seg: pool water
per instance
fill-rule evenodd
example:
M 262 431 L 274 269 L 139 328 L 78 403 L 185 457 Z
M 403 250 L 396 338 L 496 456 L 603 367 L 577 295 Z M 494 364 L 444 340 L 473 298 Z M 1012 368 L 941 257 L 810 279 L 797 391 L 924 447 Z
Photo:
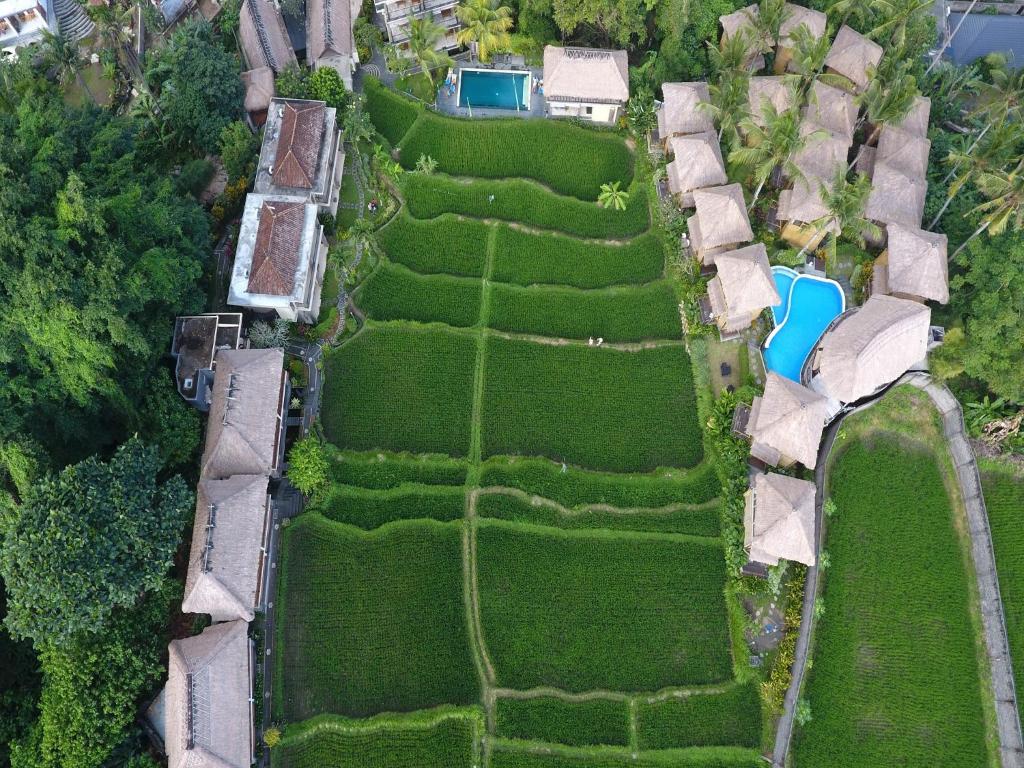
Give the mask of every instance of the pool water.
M 841 287 L 835 281 L 808 275 L 798 274 L 786 267 L 773 267 L 772 271 L 780 295 L 783 299 L 781 306 L 772 308 L 776 326 L 762 347 L 766 368 L 799 383 L 803 363 L 830 322 L 845 310 L 845 297 Z
M 480 107 L 516 110 L 528 110 L 530 102 L 530 74 L 521 72 L 460 69 L 459 98 L 458 103 L 460 107 Z

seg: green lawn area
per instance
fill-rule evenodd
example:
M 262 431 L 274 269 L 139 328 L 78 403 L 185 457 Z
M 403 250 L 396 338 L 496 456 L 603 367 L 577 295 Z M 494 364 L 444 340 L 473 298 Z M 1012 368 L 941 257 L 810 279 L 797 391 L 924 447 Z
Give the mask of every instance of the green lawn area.
M 970 586 L 957 530 L 955 512 L 942 477 L 950 468 L 912 435 L 880 431 L 856 432 L 857 415 L 843 426 L 850 435 L 833 460 L 829 478 L 830 493 L 839 510 L 828 522 L 826 545 L 832 560 L 824 582 L 824 612 L 817 629 L 813 661 L 805 693 L 814 718 L 795 735 L 794 766 L 805 768 L 827 765 L 839 768 L 875 768 L 886 765 L 953 767 L 989 765 L 975 630 L 971 619 Z M 864 418 L 883 418 L 867 410 Z
M 113 95 L 114 83 L 103 76 L 103 68 L 101 64 L 96 63 L 87 65 L 81 69 L 77 77 L 68 82 L 65 88 L 65 100 L 72 106 L 79 107 L 89 104 L 95 104 L 99 106 L 108 106 Z
M 357 157 L 347 158 L 343 175 L 339 198 L 339 203 L 358 204 L 359 200 L 355 171 L 352 165 L 358 161 Z M 356 208 L 350 208 L 339 205 L 336 218 L 337 227 L 339 231 L 349 229 L 361 212 Z
M 283 575 L 279 587 L 281 610 L 278 619 L 278 690 L 286 689 L 275 710 L 278 717 L 295 722 L 323 713 L 365 716 L 384 711 L 408 711 L 444 704 L 471 704 L 480 697 L 470 649 L 462 593 L 461 522 L 443 524 L 427 520 L 401 521 L 368 533 L 309 512 L 286 529 L 283 541 Z
M 600 688 L 623 691 L 657 690 L 669 686 L 719 682 L 731 676 L 731 660 L 724 602 L 725 566 L 719 543 L 661 535 L 600 531 L 567 531 L 488 520 L 478 523 L 477 554 L 483 637 L 501 686 L 525 689 L 543 685 L 576 692 Z

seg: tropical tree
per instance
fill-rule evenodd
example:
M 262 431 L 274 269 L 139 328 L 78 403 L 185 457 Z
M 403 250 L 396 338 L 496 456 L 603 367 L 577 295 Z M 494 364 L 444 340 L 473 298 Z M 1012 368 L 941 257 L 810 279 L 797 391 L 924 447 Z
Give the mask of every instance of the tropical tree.
M 867 238 L 874 239 L 880 236 L 881 231 L 878 226 L 864 217 L 864 213 L 868 196 L 871 190 L 871 181 L 863 174 L 857 174 L 852 180 L 848 177 L 846 168 L 841 166 L 837 171 L 830 185 L 822 185 L 820 192 L 822 202 L 828 212 L 815 223 L 815 232 L 798 254 L 802 257 L 810 245 L 816 241 L 823 233 L 828 232 L 829 240 L 828 253 L 833 254 L 838 236 L 842 236 L 857 243 L 861 248 L 865 247 Z
M 976 183 L 979 189 L 989 199 L 972 209 L 971 214 L 981 214 L 980 224 L 970 236 L 951 254 L 950 259 L 954 260 L 967 245 L 986 230 L 991 236 L 1000 235 L 1009 228 L 1019 231 L 1024 223 L 1024 160 L 1011 170 L 986 171 L 978 175 Z
M 871 29 L 875 22 L 875 10 L 868 0 L 835 0 L 827 9 L 827 13 L 838 20 L 839 25 L 848 25 L 857 30 L 863 32 Z
M 798 95 L 802 96 L 809 92 L 815 80 L 820 77 L 824 67 L 824 63 L 831 46 L 831 40 L 825 35 L 818 37 L 811 32 L 806 25 L 800 24 L 790 35 L 792 54 L 790 64 L 799 79 L 797 90 Z
M 729 147 L 735 147 L 739 145 L 738 125 L 748 114 L 748 94 L 749 76 L 743 72 L 732 72 L 721 76 L 718 81 L 709 84 L 709 100 L 698 105 L 698 109 L 706 110 L 719 126 L 718 137 L 720 142 L 726 136 Z
M 44 64 L 62 86 L 77 76 L 79 70 L 83 63 L 83 58 L 78 45 L 76 41 L 59 33 L 54 34 L 48 30 L 44 30 L 41 46 L 42 50 L 41 58 Z
M 740 121 L 740 127 L 747 138 L 747 143 L 732 150 L 729 160 L 751 169 L 757 184 L 748 210 L 754 207 L 765 184 L 777 168 L 781 167 L 786 176 L 792 179 L 802 178 L 803 174 L 793 161 L 793 157 L 810 141 L 824 138 L 828 134 L 823 130 L 818 130 L 806 135 L 801 134 L 801 119 L 798 109 L 786 110 L 780 113 L 772 103 L 766 101 L 761 109 L 762 121 L 757 121 L 749 116 Z
M 990 83 L 980 78 L 971 83 L 977 95 L 975 108 L 971 114 L 982 119 L 983 126 L 976 139 L 966 152 L 969 157 L 987 133 L 996 125 L 1019 118 L 1024 100 L 1024 70 L 1013 68 L 1005 53 L 994 53 L 986 56 L 985 61 L 989 71 Z M 945 179 L 951 178 L 953 170 Z
M 756 31 L 754 43 L 759 53 L 766 54 L 774 50 L 780 35 L 780 29 L 790 14 L 785 0 L 760 0 L 757 6 L 757 14 L 748 11 L 747 15 Z
M 109 46 L 115 51 L 131 41 L 134 8 L 130 6 L 124 6 L 115 0 L 110 0 L 97 5 L 86 5 L 87 13 L 96 24 L 100 33 L 107 41 Z
M 884 57 L 877 70 L 869 71 L 869 82 L 867 88 L 856 97 L 856 102 L 864 113 L 860 120 L 861 124 L 866 120 L 872 124 L 873 130 L 865 142 L 866 146 L 872 144 L 877 140 L 883 126 L 888 123 L 897 123 L 907 116 L 919 94 L 915 78 L 910 72 L 913 62 L 899 60 L 894 57 Z
M 601 185 L 598 200 L 599 205 L 603 207 L 621 211 L 626 209 L 628 203 L 629 195 L 627 191 L 620 189 L 621 182 L 615 181 L 616 182 L 606 183 Z
M 657 115 L 652 91 L 645 86 L 635 91 L 633 96 L 628 101 L 626 112 L 627 121 L 631 130 L 638 138 L 646 136 L 652 131 L 657 124 Z
M 510 31 L 513 25 L 513 12 L 510 7 L 499 5 L 500 0 L 465 0 L 456 8 L 456 14 L 463 27 L 458 33 L 457 39 L 460 44 L 468 47 L 472 43 L 476 43 L 479 59 L 484 62 L 488 61 L 492 52 L 507 49 L 510 44 Z
M 908 30 L 911 24 L 926 14 L 933 4 L 934 0 L 870 0 L 870 5 L 877 14 L 876 24 L 869 32 L 870 37 L 888 47 L 887 55 L 893 57 L 901 57 L 907 48 Z
M 713 73 L 720 79 L 728 75 L 735 73 L 745 72 L 750 49 L 753 44 L 751 33 L 744 27 L 735 33 L 723 39 L 720 45 L 716 45 L 712 40 L 707 41 L 708 59 Z
M 408 24 L 409 36 L 408 44 L 410 53 L 432 86 L 434 85 L 431 70 L 452 65 L 453 60 L 446 52 L 437 49 L 445 34 L 445 28 L 428 17 L 411 19 Z
M 436 172 L 438 165 L 438 161 L 429 155 L 421 154 L 416 163 L 416 172 L 428 175 Z
M 328 482 L 329 465 L 325 455 L 323 446 L 317 437 L 307 437 L 295 442 L 289 452 L 287 476 L 290 483 L 307 496 L 326 486 Z

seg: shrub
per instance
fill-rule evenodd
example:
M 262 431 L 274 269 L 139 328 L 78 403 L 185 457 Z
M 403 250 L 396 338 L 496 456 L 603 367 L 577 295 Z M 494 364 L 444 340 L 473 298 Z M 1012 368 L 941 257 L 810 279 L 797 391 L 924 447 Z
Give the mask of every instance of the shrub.
M 548 742 L 577 746 L 594 745 L 629 745 L 629 703 L 624 700 L 598 699 L 582 701 L 573 701 L 552 697 L 523 698 L 499 698 L 496 702 L 496 718 L 497 732 L 501 737 Z
M 416 220 L 403 211 L 378 233 L 378 241 L 391 261 L 402 264 L 419 273 L 447 273 L 455 275 L 480 277 L 483 273 L 486 241 L 489 227 L 483 223 L 445 215 L 429 220 Z
M 384 262 L 355 294 L 356 303 L 371 318 L 379 320 L 406 319 L 425 323 L 438 322 L 464 327 L 476 325 L 480 320 L 481 285 L 480 280 L 438 274 L 421 275 L 403 266 Z
M 247 178 L 253 173 L 258 160 L 259 140 L 243 121 L 235 121 L 224 127 L 219 138 L 219 149 L 222 161 L 230 182 L 234 182 L 243 176 Z
M 182 168 L 177 180 L 177 186 L 182 192 L 186 192 L 197 198 L 205 189 L 215 174 L 215 168 L 212 163 L 204 159 L 194 159 L 186 163 Z
M 287 475 L 291 484 L 304 494 L 308 495 L 326 486 L 328 479 L 328 463 L 325 457 L 323 448 L 319 440 L 314 437 L 308 437 L 295 442 L 289 452 Z
M 678 698 L 670 698 L 651 703 L 641 700 L 637 708 L 638 745 L 641 750 L 662 749 L 691 746 L 735 746 L 758 747 L 761 741 L 761 705 L 756 681 L 729 686 L 724 692 L 702 693 L 698 692 Z
M 346 106 L 349 100 L 349 95 L 337 71 L 331 67 L 319 67 L 309 76 L 308 87 L 311 98 L 326 102 L 327 106 L 340 110 Z
M 287 345 L 291 329 L 291 324 L 283 318 L 277 318 L 271 323 L 261 320 L 254 321 L 248 332 L 248 336 L 251 346 L 258 349 L 271 348 L 282 348 Z
M 376 130 L 393 145 L 397 145 L 406 134 L 421 113 L 421 108 L 402 96 L 389 89 L 374 78 L 368 76 L 364 82 L 364 89 L 367 111 Z

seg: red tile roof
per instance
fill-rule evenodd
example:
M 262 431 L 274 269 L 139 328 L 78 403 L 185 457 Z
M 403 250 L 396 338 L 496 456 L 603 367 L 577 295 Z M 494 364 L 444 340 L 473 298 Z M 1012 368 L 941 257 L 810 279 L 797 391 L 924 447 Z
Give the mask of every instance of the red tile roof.
M 264 202 L 260 210 L 258 227 L 247 290 L 254 294 L 275 295 L 288 295 L 293 291 L 296 269 L 298 265 L 305 217 L 305 202 Z
M 273 178 L 276 185 L 287 187 L 298 187 L 311 189 L 314 185 L 325 121 L 325 106 L 321 103 L 305 104 L 298 106 L 289 103 L 284 105 L 278 141 L 273 168 Z

